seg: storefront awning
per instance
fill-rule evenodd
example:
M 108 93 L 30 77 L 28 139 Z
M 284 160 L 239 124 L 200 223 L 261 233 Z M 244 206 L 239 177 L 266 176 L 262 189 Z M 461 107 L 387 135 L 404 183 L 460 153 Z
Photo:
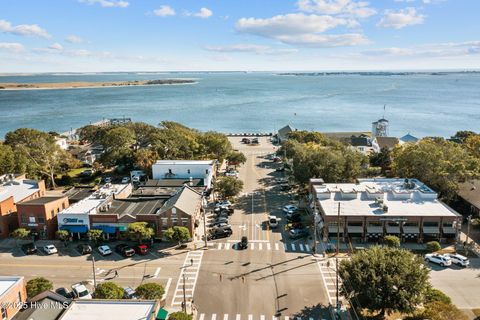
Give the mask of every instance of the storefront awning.
M 98 226 L 94 226 L 91 228 L 101 230 L 105 233 L 116 233 L 116 228 L 112 226 L 102 225 L 96 225 Z
M 426 234 L 439 234 L 440 232 L 438 225 L 437 227 L 425 227 L 424 225 L 423 229 L 423 233 Z
M 443 227 L 443 233 L 446 234 L 456 234 L 457 232 L 455 228 L 451 227 Z
M 386 232 L 389 234 L 399 234 L 400 232 L 400 227 L 398 226 L 386 226 Z
M 363 226 L 347 226 L 348 233 L 362 233 L 363 235 L 364 230 Z
M 383 227 L 381 226 L 367 226 L 367 233 L 378 234 L 383 234 Z
M 418 234 L 420 233 L 419 228 L 418 226 L 403 226 L 403 233 L 406 234 Z
M 59 228 L 62 230 L 67 230 L 72 233 L 86 233 L 88 230 L 87 226 L 83 225 L 63 225 Z
M 165 308 L 160 308 L 157 314 L 156 319 L 159 320 L 163 320 L 167 319 L 168 313 L 169 312 L 164 309 Z

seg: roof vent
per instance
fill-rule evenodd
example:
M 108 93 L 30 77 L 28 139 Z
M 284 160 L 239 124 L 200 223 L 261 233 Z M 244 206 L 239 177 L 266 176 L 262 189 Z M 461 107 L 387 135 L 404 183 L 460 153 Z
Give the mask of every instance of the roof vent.
M 388 211 L 388 206 L 386 205 L 384 205 L 382 206 L 383 212 L 387 213 Z

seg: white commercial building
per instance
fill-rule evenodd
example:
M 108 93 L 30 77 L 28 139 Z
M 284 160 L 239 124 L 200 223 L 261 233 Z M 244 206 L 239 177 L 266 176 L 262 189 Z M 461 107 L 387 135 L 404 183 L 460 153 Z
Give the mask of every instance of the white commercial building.
M 100 211 L 107 211 L 113 199 L 118 198 L 126 198 L 132 193 L 132 184 L 107 184 L 93 193 L 88 197 L 74 204 L 58 213 L 57 218 L 59 230 L 67 230 L 74 234 L 78 234 L 79 235 L 85 233 L 90 229 L 90 221 L 89 216 L 95 214 Z
M 58 320 L 82 320 L 86 319 L 91 320 L 103 320 L 107 319 L 124 320 L 155 320 L 159 309 L 159 304 L 153 300 L 74 300 L 63 314 Z
M 153 179 L 159 180 L 162 179 L 203 179 L 207 189 L 211 188 L 212 181 L 214 177 L 215 171 L 216 160 L 158 160 L 152 167 L 152 171 Z

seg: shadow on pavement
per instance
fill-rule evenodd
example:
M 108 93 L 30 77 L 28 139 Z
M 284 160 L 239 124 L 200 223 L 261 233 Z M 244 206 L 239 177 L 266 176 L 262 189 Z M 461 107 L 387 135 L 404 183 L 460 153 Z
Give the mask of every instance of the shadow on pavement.
M 303 309 L 299 312 L 292 315 L 294 319 L 298 318 L 305 319 L 331 319 L 331 306 L 327 306 L 319 304 L 309 307 L 308 306 Z

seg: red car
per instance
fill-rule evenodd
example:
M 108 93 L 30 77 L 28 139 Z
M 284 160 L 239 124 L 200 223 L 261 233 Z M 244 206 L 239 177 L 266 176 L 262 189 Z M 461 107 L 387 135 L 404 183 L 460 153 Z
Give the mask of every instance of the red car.
M 147 245 L 143 244 L 142 244 L 140 245 L 139 245 L 135 247 L 135 252 L 136 250 L 137 254 L 144 255 L 148 253 L 149 249 Z

